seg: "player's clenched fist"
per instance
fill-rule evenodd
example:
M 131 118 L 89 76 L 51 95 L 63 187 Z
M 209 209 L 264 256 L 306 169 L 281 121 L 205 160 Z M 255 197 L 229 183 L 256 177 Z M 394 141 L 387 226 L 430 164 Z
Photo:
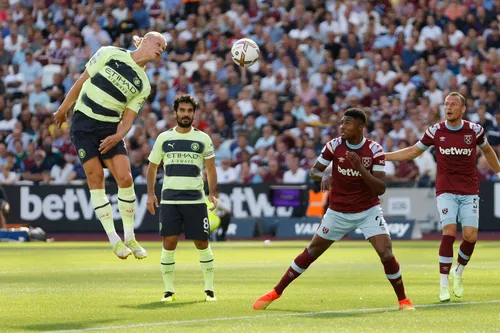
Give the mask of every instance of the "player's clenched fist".
M 346 154 L 346 156 L 349 161 L 354 168 L 358 170 L 361 168 L 361 162 L 360 158 L 355 152 L 347 151 Z
M 148 195 L 147 202 L 147 210 L 153 215 L 155 215 L 155 207 L 158 208 L 159 206 L 158 201 L 156 195 Z
M 57 126 L 60 128 L 67 118 L 67 112 L 62 110 L 63 109 L 58 109 L 58 111 L 54 113 L 54 120 Z

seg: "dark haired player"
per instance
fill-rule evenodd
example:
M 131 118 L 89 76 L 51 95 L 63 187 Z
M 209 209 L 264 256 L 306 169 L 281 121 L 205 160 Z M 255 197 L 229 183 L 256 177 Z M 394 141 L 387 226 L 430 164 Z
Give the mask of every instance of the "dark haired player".
M 363 137 L 363 130 L 366 123 L 366 116 L 362 110 L 356 109 L 348 109 L 342 118 L 340 130 L 341 136 L 328 142 L 322 151 L 310 173 L 312 178 L 317 181 L 321 181 L 324 171 L 328 165 L 332 162 L 332 173 L 330 191 L 330 205 L 310 244 L 301 254 L 297 256 L 279 282 L 271 291 L 256 300 L 253 306 L 255 310 L 265 309 L 269 304 L 280 297 L 287 286 L 301 274 L 336 241 L 341 240 L 348 232 L 359 228 L 375 249 L 381 260 L 387 277 L 391 283 L 398 298 L 400 310 L 414 310 L 411 300 L 406 297 L 399 264 L 393 254 L 391 239 L 382 212 L 378 196 L 383 194 L 386 190 L 384 166 L 385 160 L 383 149 L 379 144 Z
M 149 158 L 149 164 L 147 174 L 147 185 L 148 191 L 147 208 L 151 214 L 155 214 L 155 206 L 159 207 L 155 192 L 155 184 L 158 166 L 163 160 L 164 170 L 164 177 L 161 196 L 160 219 L 160 232 L 163 242 L 161 258 L 161 269 L 166 290 L 162 301 L 167 302 L 175 301 L 174 281 L 175 263 L 175 252 L 178 241 L 179 235 L 184 232 L 186 239 L 192 239 L 198 251 L 205 284 L 205 301 L 217 301 L 214 292 L 214 257 L 208 241 L 210 230 L 202 173 L 203 163 L 206 167 L 209 190 L 208 200 L 214 205 L 209 208 L 212 212 L 217 206 L 216 194 L 217 190 L 217 178 L 213 143 L 208 135 L 192 126 L 198 104 L 192 96 L 185 94 L 176 96 L 173 107 L 177 122 L 177 126 L 160 134 L 157 138 Z
M 446 120 L 436 124 L 427 129 L 421 140 L 413 146 L 386 155 L 387 160 L 394 161 L 410 160 L 416 158 L 431 146 L 435 146 L 437 163 L 436 193 L 438 209 L 442 226 L 442 238 L 439 250 L 440 284 L 440 302 L 450 301 L 449 285 L 448 278 L 451 271 L 454 284 L 454 293 L 457 298 L 463 297 L 464 291 L 462 274 L 473 252 L 477 239 L 479 220 L 479 190 L 476 163 L 476 146 L 480 147 L 492 169 L 500 176 L 500 164 L 494 151 L 487 141 L 484 130 L 481 125 L 462 120 L 462 117 L 466 110 L 465 98 L 457 92 L 452 92 L 445 99 L 445 110 Z M 462 227 L 463 240 L 459 248 L 456 267 L 452 270 L 453 256 L 453 244 L 456 238 L 457 226 L 457 219 Z

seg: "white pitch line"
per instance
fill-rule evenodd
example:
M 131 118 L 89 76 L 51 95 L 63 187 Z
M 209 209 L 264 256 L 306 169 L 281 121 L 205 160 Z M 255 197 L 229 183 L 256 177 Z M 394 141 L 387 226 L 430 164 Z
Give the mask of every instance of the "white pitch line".
M 341 310 L 334 310 L 310 312 L 294 312 L 282 314 L 275 314 L 248 316 L 226 317 L 200 319 L 168 321 L 151 323 L 124 325 L 110 326 L 90 328 L 80 329 L 61 330 L 51 331 L 45 331 L 40 333 L 59 333 L 82 332 L 97 331 L 117 329 L 124 329 L 159 326 L 179 324 L 193 324 L 207 322 L 217 322 L 237 320 L 247 320 L 284 317 L 303 316 L 312 315 L 335 314 L 365 312 L 371 312 L 391 310 L 395 310 L 395 307 L 383 307 L 381 308 L 349 309 Z M 440 307 L 464 305 L 473 305 L 495 303 L 500 303 L 500 300 L 489 300 L 491 301 L 460 302 L 462 303 L 424 304 L 414 306 L 417 308 Z
M 155 265 L 127 266 L 114 266 L 92 267 L 79 267 L 55 269 L 16 270 L 10 271 L 0 271 L 0 276 L 11 274 L 25 274 L 34 273 L 38 274 L 71 272 L 82 271 L 104 271 L 125 270 L 156 269 L 160 267 L 158 263 Z M 264 263 L 260 262 L 244 263 L 228 263 L 220 262 L 215 265 L 222 268 L 253 267 L 260 267 L 264 266 L 268 268 L 277 268 L 281 267 L 285 270 L 288 266 L 288 263 Z M 435 268 L 436 264 L 405 264 L 402 268 Z M 499 269 L 500 265 L 475 265 L 473 269 Z M 182 264 L 182 268 L 188 268 L 199 267 L 199 263 L 187 263 Z M 328 263 L 314 263 L 314 267 L 332 267 L 332 264 Z M 362 264 L 362 267 L 379 267 L 379 262 L 368 264 Z M 352 264 L 341 264 L 340 266 L 348 266 Z

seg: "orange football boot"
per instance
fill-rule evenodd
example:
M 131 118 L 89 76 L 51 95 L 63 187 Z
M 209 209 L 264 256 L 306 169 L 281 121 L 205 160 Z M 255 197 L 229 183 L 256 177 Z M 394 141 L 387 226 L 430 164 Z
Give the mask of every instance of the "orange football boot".
M 253 307 L 254 310 L 263 310 L 267 308 L 274 300 L 278 299 L 281 295 L 277 294 L 277 293 L 274 289 L 259 298 L 254 302 Z

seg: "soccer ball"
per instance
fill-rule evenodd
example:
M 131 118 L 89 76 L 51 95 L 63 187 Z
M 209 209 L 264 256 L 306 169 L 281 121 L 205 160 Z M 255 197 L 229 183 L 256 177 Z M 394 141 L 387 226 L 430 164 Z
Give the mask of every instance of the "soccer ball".
M 232 47 L 231 52 L 232 59 L 234 63 L 241 67 L 248 67 L 254 64 L 258 59 L 260 55 L 260 50 L 257 44 L 253 40 L 246 38 L 237 40 Z

